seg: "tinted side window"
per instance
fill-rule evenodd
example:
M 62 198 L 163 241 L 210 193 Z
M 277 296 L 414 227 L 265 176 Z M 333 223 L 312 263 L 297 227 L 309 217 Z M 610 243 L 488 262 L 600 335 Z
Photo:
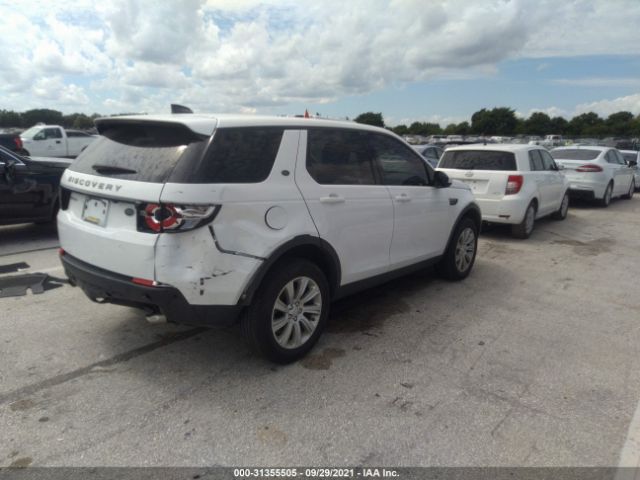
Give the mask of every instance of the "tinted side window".
M 214 135 L 210 149 L 207 153 L 194 181 L 201 183 L 256 183 L 264 181 L 270 174 L 278 152 L 284 130 L 280 128 L 252 128 L 219 128 Z
M 529 150 L 529 155 L 530 171 L 540 171 L 544 169 L 543 161 L 539 150 Z
M 425 163 L 422 159 L 396 140 L 385 135 L 376 135 L 371 136 L 371 142 L 375 152 L 376 160 L 382 171 L 383 175 L 383 183 L 386 185 L 412 185 L 417 186 L 430 184 Z
M 318 128 L 308 130 L 307 153 L 306 163 L 307 169 L 312 178 L 320 184 L 349 185 L 372 185 L 376 183 L 372 153 L 367 141 L 367 133 L 353 130 L 341 129 Z
M 557 170 L 557 168 L 554 160 L 552 156 L 546 151 L 540 150 L 539 152 L 542 158 L 545 170 Z

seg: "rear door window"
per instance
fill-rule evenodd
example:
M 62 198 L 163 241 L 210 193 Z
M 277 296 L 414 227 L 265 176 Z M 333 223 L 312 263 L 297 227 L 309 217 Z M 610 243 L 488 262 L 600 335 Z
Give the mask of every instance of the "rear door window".
M 512 152 L 481 150 L 464 150 L 452 151 L 445 151 L 438 165 L 439 168 L 474 170 L 516 171 L 516 166 L 515 156 Z
M 342 129 L 318 128 L 308 130 L 307 153 L 306 164 L 308 172 L 315 181 L 324 185 L 376 185 L 376 178 L 373 159 L 373 154 L 367 139 L 368 133 L 354 130 Z
M 544 166 L 542 158 L 539 150 L 529 150 L 530 171 L 540 171 L 544 170 Z
M 544 167 L 544 170 L 557 170 L 557 167 L 553 158 L 547 151 L 541 150 L 539 152 L 542 158 Z

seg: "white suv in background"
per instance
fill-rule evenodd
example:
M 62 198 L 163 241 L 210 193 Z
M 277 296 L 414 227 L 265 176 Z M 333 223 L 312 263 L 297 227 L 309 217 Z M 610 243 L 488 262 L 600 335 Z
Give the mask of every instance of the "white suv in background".
M 461 180 L 470 186 L 481 209 L 483 221 L 494 223 L 510 224 L 514 236 L 518 238 L 528 238 L 533 231 L 535 219 L 548 215 L 560 220 L 566 219 L 569 203 L 568 182 L 546 149 L 532 145 L 473 145 L 451 148 L 445 151 L 438 165 L 438 170 L 446 173 L 451 178 Z
M 61 209 L 58 218 L 62 262 L 72 285 L 80 286 L 91 300 L 143 308 L 149 315 L 164 315 L 171 322 L 195 325 L 226 324 L 239 319 L 249 344 L 275 362 L 289 362 L 305 354 L 317 340 L 327 320 L 331 300 L 432 264 L 448 279 L 465 279 L 474 264 L 481 217 L 469 188 L 430 168 L 411 147 L 387 130 L 353 123 L 295 118 L 185 115 L 115 117 L 96 120 L 101 137 L 81 154 L 63 176 Z
M 596 200 L 602 206 L 607 207 L 613 197 L 632 198 L 635 189 L 634 170 L 629 166 L 620 152 L 614 148 L 594 146 L 573 146 L 556 148 L 550 152 L 558 164 L 563 166 L 566 175 L 570 182 L 570 192 L 572 196 L 590 200 Z

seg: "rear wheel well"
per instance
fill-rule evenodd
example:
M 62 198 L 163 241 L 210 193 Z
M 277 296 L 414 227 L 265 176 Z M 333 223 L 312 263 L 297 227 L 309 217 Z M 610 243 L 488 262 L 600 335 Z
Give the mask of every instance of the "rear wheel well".
M 330 288 L 331 295 L 333 296 L 339 284 L 338 272 L 336 267 L 329 254 L 321 248 L 317 246 L 307 244 L 294 247 L 286 252 L 281 256 L 277 260 L 267 273 L 277 265 L 292 258 L 301 258 L 309 260 L 318 266 L 324 273 Z

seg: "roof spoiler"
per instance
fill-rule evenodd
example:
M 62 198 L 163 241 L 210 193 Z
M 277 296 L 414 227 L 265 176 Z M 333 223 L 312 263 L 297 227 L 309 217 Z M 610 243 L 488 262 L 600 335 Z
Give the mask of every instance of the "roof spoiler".
M 194 113 L 190 108 L 182 105 L 176 104 L 171 104 L 171 113 L 174 114 L 190 114 Z

